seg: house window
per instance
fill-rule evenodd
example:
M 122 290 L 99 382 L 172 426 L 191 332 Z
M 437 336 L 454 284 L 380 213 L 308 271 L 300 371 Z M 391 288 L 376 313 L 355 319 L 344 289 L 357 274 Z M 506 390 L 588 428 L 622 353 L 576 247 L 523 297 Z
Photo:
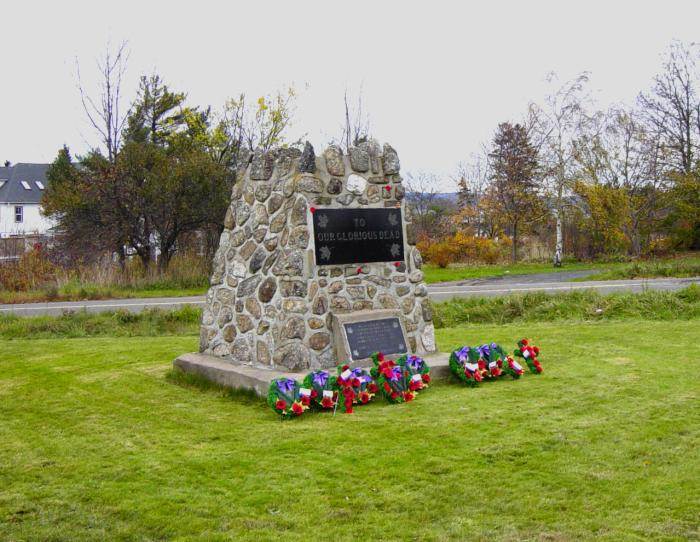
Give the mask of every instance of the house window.
M 22 223 L 23 221 L 23 207 L 21 206 L 15 206 L 15 222 L 18 223 Z
M 31 188 L 30 184 L 26 181 L 21 181 L 21 183 L 25 190 L 31 190 Z
M 40 190 L 44 190 L 45 189 L 45 185 L 40 181 L 36 181 L 35 183 Z

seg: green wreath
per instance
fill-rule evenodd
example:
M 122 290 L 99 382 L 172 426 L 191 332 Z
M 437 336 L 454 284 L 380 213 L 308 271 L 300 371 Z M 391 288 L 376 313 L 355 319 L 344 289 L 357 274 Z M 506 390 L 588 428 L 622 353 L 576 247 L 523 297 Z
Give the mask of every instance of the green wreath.
M 270 407 L 284 418 L 289 418 L 302 415 L 310 407 L 310 390 L 302 388 L 296 380 L 285 378 L 278 378 L 271 381 L 268 391 L 267 401 Z
M 335 377 L 332 377 L 328 371 L 322 370 L 310 372 L 305 378 L 303 382 L 304 388 L 311 390 L 310 396 L 312 405 L 318 409 L 327 410 L 335 408 L 338 397 L 338 393 L 334 388 Z

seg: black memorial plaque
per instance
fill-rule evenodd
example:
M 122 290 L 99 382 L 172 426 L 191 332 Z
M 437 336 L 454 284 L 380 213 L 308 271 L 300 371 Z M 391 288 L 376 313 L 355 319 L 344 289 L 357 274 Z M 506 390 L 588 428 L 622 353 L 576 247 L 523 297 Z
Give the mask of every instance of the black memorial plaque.
M 401 208 L 364 208 L 362 209 L 316 209 L 313 216 L 316 265 L 331 265 L 357 263 L 404 261 L 404 247 Z
M 376 352 L 391 354 L 402 354 L 407 352 L 406 342 L 401 325 L 397 317 L 368 320 L 344 324 L 351 357 L 353 361 L 367 358 Z

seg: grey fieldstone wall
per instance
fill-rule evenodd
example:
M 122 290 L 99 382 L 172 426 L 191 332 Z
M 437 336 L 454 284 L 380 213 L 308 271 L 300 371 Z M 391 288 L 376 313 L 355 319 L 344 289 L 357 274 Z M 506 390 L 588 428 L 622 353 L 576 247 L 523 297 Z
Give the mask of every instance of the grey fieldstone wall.
M 421 255 L 415 246 L 416 238 L 408 207 L 404 203 L 405 189 L 401 181 L 399 156 L 390 145 L 367 141 L 343 153 L 340 147 L 331 145 L 318 157 L 308 142 L 302 152 L 294 149 L 281 149 L 265 153 L 258 151 L 252 155 L 234 188 L 216 256 L 201 325 L 200 351 L 240 363 L 282 368 L 295 371 L 331 367 L 342 361 L 335 358 L 332 334 L 332 315 L 377 309 L 396 309 L 402 316 L 412 352 L 423 354 L 435 351 L 432 313 L 423 276 Z M 401 206 L 404 218 L 405 261 L 337 266 L 315 266 L 311 212 L 316 207 L 363 208 Z M 362 194 L 350 193 L 346 187 L 347 178 L 354 173 L 366 179 L 368 184 Z

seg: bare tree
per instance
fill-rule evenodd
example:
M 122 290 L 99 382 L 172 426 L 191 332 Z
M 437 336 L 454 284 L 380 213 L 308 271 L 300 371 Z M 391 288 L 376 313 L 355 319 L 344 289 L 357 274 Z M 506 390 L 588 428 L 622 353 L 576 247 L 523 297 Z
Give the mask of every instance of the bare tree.
M 247 100 L 245 94 L 229 99 L 224 106 L 217 129 L 217 159 L 235 171 L 240 165 L 241 157 L 257 149 L 266 151 L 285 143 L 287 132 L 294 118 L 297 94 L 292 86 L 285 91 L 280 91 L 272 95 L 260 96 L 253 106 Z M 300 140 L 290 144 L 296 145 Z
M 357 97 L 356 104 L 352 105 L 350 103 L 352 99 L 348 95 L 347 87 L 344 93 L 344 123 L 340 140 L 344 144 L 346 149 L 348 149 L 369 138 L 370 126 L 369 115 L 363 111 L 363 95 L 362 86 L 361 86 Z
M 563 251 L 563 223 L 567 196 L 570 192 L 573 175 L 573 167 L 574 142 L 582 127 L 589 119 L 586 113 L 586 108 L 592 101 L 586 87 L 589 80 L 589 74 L 585 72 L 560 85 L 556 74 L 550 73 L 547 77 L 548 83 L 559 86 L 547 96 L 542 107 L 535 104 L 530 104 L 527 126 L 528 134 L 539 154 L 543 173 L 553 202 L 556 225 L 556 242 L 554 260 L 554 265 L 558 267 L 562 265 Z
M 631 240 L 633 254 L 640 255 L 642 247 L 642 238 L 660 218 L 660 210 L 667 177 L 663 173 L 662 165 L 664 150 L 658 133 L 650 131 L 645 124 L 640 111 L 620 106 L 614 106 L 606 113 L 595 116 L 595 122 L 590 123 L 587 131 L 581 134 L 575 142 L 575 160 L 579 167 L 579 176 L 585 181 L 595 184 L 602 184 L 623 190 L 627 198 L 629 213 L 626 235 Z
M 662 72 L 655 77 L 650 91 L 639 95 L 638 102 L 651 129 L 660 135 L 665 145 L 672 151 L 667 166 L 672 169 L 688 174 L 693 169 L 695 154 L 700 136 L 700 102 L 698 94 L 698 69 L 696 60 L 700 52 L 700 46 L 694 43 L 689 47 L 675 40 L 669 48 Z
M 249 150 L 257 148 L 267 151 L 280 144 L 283 140 L 284 134 L 291 124 L 295 113 L 296 97 L 296 90 L 290 86 L 286 91 L 282 91 L 270 96 L 262 96 L 258 98 L 254 113 L 243 116 L 243 134 Z
M 484 149 L 482 153 L 473 153 L 467 162 L 458 162 L 456 172 L 452 179 L 456 183 L 458 190 L 457 210 L 459 223 L 473 226 L 477 236 L 490 235 L 493 229 L 490 218 L 482 210 L 481 203 L 490 183 L 489 160 L 488 150 Z
M 91 125 L 98 134 L 106 150 L 109 163 L 115 163 L 120 146 L 121 135 L 129 112 L 121 109 L 121 90 L 122 80 L 125 73 L 129 54 L 126 40 L 113 51 L 108 43 L 103 57 L 96 59 L 100 77 L 99 89 L 96 96 L 91 96 L 86 90 L 83 84 L 80 69 L 80 63 L 76 57 L 76 72 L 77 84 L 83 108 Z
M 439 181 L 438 176 L 433 173 L 423 171 L 419 171 L 415 173 L 408 173 L 404 182 L 406 186 L 408 203 L 411 207 L 414 220 L 419 226 L 420 231 L 428 234 L 438 218 L 437 206 L 439 193 L 438 191 Z

